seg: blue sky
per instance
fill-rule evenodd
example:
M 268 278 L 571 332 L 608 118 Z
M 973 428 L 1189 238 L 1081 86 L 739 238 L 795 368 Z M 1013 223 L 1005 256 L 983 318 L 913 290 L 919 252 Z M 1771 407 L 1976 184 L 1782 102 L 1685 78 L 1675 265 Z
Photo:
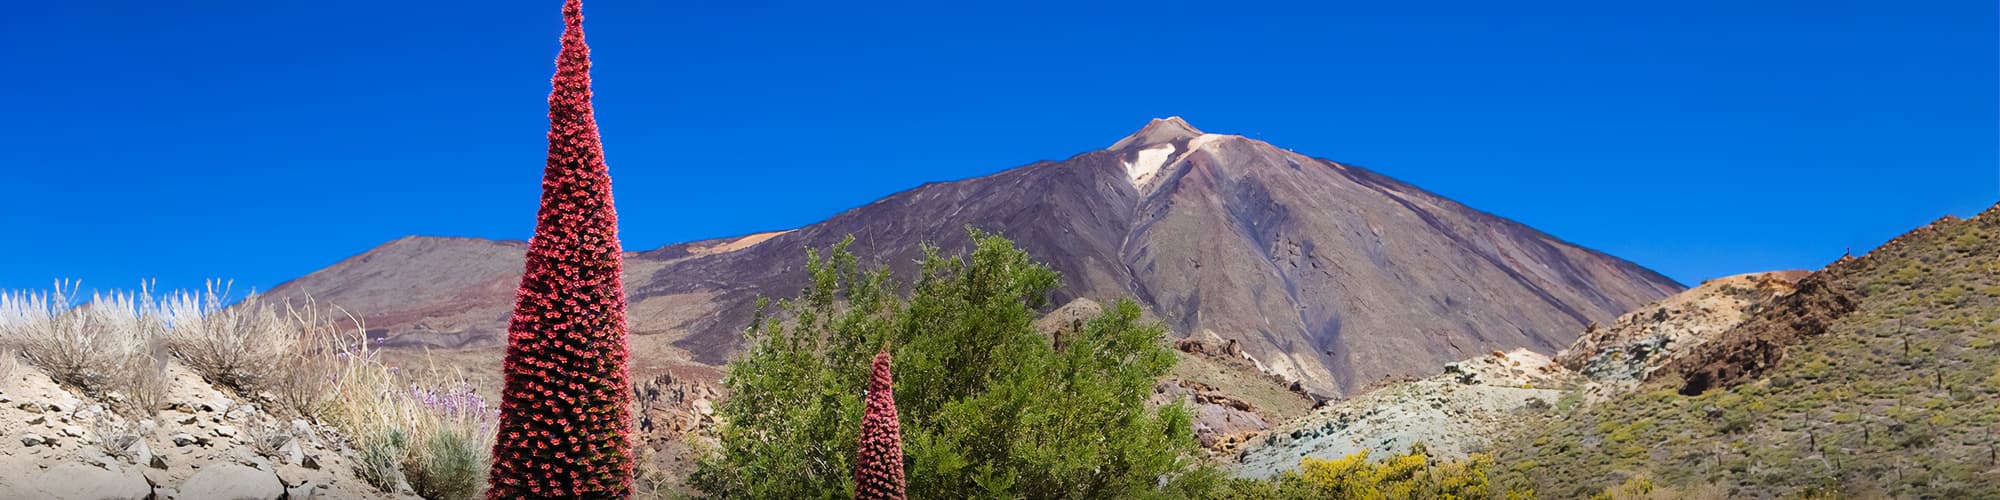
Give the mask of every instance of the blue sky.
M 1320 157 L 1361 165 L 1690 282 L 1725 274 L 1783 268 L 1815 268 L 1852 247 L 1858 252 L 1944 214 L 1969 215 L 2000 200 L 2000 75 L 1994 2 L 909 2 L 681 2 L 592 0 L 586 4 L 599 110 L 628 249 L 799 226 L 927 181 L 965 178 L 1103 147 L 1156 116 L 1179 115 L 1209 132 L 1242 134 Z M 54 278 L 81 278 L 87 287 L 129 287 L 148 277 L 175 288 L 218 276 L 263 289 L 410 233 L 523 239 L 531 233 L 543 155 L 546 93 L 560 27 L 558 2 L 222 1 L 204 3 L 77 0 L 11 3 L 0 17 L 0 151 L 1 288 L 45 287 Z

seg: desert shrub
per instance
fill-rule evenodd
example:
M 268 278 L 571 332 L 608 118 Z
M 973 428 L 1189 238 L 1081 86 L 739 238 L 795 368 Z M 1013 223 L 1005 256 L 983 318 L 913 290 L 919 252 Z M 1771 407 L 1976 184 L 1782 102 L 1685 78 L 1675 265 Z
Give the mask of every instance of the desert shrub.
M 253 394 L 283 365 L 291 361 L 286 355 L 298 340 L 288 320 L 259 296 L 253 295 L 232 306 L 224 307 L 228 291 L 227 283 L 211 282 L 203 293 L 182 292 L 170 296 L 166 307 L 172 327 L 167 336 L 169 349 L 192 368 L 213 383 L 235 389 L 246 394 Z
M 421 497 L 432 499 L 461 499 L 478 497 L 486 484 L 496 413 L 461 376 L 436 369 L 405 371 L 382 364 L 366 346 L 337 352 L 334 376 L 341 380 L 321 412 L 357 452 L 356 469 L 363 479 L 382 492 L 395 493 L 405 487 Z
M 383 492 L 399 492 L 405 484 L 401 470 L 401 466 L 408 450 L 408 436 L 402 429 L 393 427 L 384 427 L 356 437 L 352 444 L 357 451 L 354 466 L 355 473 L 365 482 Z
M 171 326 L 164 337 L 166 348 L 209 381 L 234 390 L 248 398 L 264 400 L 286 415 L 317 420 L 338 394 L 347 358 L 363 349 L 365 336 L 357 318 L 335 308 L 323 308 L 309 298 L 301 303 L 274 304 L 254 295 L 226 308 L 227 285 L 213 282 L 201 293 L 183 292 L 171 295 L 164 303 Z
M 150 417 L 165 407 L 169 381 L 167 367 L 171 360 L 163 336 L 152 336 L 147 339 L 142 352 L 128 353 L 122 361 L 124 365 L 116 374 L 119 390 L 108 397 L 126 414 L 138 417 Z
M 913 498 L 1091 498 L 1190 495 L 1214 475 L 1197 467 L 1189 412 L 1179 404 L 1151 410 L 1145 404 L 1155 378 L 1168 371 L 1174 358 L 1161 341 L 1162 327 L 1140 324 L 1138 307 L 1127 300 L 1114 305 L 1058 347 L 1031 327 L 1037 311 L 1060 281 L 1057 274 L 1004 239 L 974 230 L 971 255 L 948 257 L 929 247 L 908 301 L 899 298 L 886 270 L 863 270 L 841 242 L 823 260 L 816 250 L 807 252 L 810 282 L 797 298 L 778 303 L 782 317 L 758 321 L 750 331 L 754 346 L 730 366 L 729 395 L 720 408 L 719 448 L 701 459 L 689 484 L 713 496 L 761 498 L 845 498 L 849 495 L 869 361 L 884 344 L 893 352 L 894 389 L 908 471 L 908 492 Z
M 98 438 L 96 445 L 105 456 L 136 462 L 137 444 L 142 438 L 136 424 L 129 420 L 118 420 L 105 418 L 91 420 L 90 424 Z
M 149 291 L 94 293 L 88 302 L 76 303 L 76 284 L 59 282 L 52 292 L 0 292 L 0 350 L 16 351 L 23 360 L 45 371 L 52 378 L 96 398 L 118 402 L 121 410 L 148 415 L 158 408 L 164 393 L 162 374 L 166 360 L 162 340 L 167 322 Z
M 281 360 L 263 380 L 263 390 L 268 393 L 275 407 L 293 416 L 310 419 L 316 418 L 325 412 L 339 393 L 338 386 L 343 383 L 343 366 L 354 356 L 365 352 L 365 334 L 358 319 L 341 311 L 323 309 L 309 299 L 297 307 L 287 303 L 283 334 L 291 338 L 281 356 Z
M 380 363 L 365 346 L 339 357 L 342 362 L 334 375 L 342 382 L 333 388 L 334 396 L 323 416 L 347 441 L 347 445 L 356 451 L 355 472 L 366 482 L 381 491 L 391 493 L 399 491 L 403 483 L 401 464 L 409 449 L 408 428 L 413 425 L 414 402 L 407 396 L 400 379 L 390 368 Z
M 494 433 L 494 410 L 461 378 L 438 389 L 414 384 L 410 387 L 411 399 L 417 403 L 411 450 L 403 465 L 403 469 L 414 491 L 426 499 L 467 499 L 476 497 L 486 484 Z
M 440 429 L 428 433 L 416 443 L 409 458 L 403 463 L 404 471 L 414 491 L 420 496 L 430 499 L 473 499 L 486 480 L 487 460 L 490 454 L 490 445 L 482 436 L 459 429 Z

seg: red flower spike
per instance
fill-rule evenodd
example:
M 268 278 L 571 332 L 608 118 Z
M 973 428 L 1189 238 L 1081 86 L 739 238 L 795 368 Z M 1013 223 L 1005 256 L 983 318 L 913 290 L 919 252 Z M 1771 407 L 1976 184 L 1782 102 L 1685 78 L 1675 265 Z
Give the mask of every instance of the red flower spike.
M 629 495 L 632 468 L 628 430 L 630 388 L 625 366 L 628 357 L 621 259 L 610 181 L 591 104 L 589 51 L 584 38 L 580 0 L 567 0 L 563 8 L 565 27 L 549 100 L 550 124 L 542 200 L 510 326 L 504 370 L 505 382 L 488 499 L 544 497 L 621 498 Z M 545 453 L 552 443 L 581 443 L 586 445 L 565 447 L 569 452 Z M 587 412 L 606 416 L 575 423 L 566 416 Z
M 904 485 L 903 455 L 900 446 L 899 422 L 893 396 L 893 384 L 889 351 L 885 347 L 875 358 L 865 402 L 865 412 L 862 419 L 854 477 L 856 499 L 875 500 L 901 500 L 905 498 Z

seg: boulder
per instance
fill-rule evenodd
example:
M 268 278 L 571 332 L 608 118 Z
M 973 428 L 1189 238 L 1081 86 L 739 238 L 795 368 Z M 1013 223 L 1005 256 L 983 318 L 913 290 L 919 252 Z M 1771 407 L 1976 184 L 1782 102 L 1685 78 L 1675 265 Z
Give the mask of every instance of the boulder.
M 226 500 L 273 500 L 286 496 L 286 488 L 275 473 L 239 464 L 230 463 L 206 467 L 185 482 L 179 489 L 180 498 Z
M 82 464 L 66 463 L 44 469 L 33 483 L 36 493 L 33 497 L 59 499 L 102 499 L 137 500 L 149 498 L 153 493 L 152 485 L 143 474 L 136 471 L 114 471 Z

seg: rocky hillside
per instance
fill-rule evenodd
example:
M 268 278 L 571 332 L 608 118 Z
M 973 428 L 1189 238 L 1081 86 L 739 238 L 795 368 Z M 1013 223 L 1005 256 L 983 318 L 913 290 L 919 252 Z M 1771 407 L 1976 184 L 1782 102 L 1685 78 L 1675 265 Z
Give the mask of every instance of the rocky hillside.
M 1774 300 L 1792 293 L 1798 281 L 1810 273 L 1805 271 L 1784 271 L 1738 275 L 1707 281 L 1697 287 L 1626 314 L 1606 328 L 1593 325 L 1573 345 L 1556 356 L 1555 360 L 1565 368 L 1578 373 L 1588 382 L 1607 386 L 1612 391 L 1593 391 L 1594 395 L 1616 394 L 1653 377 L 1661 368 L 1686 357 L 1771 305 Z
M 1487 447 L 1492 438 L 1506 428 L 1538 420 L 1571 393 L 1564 388 L 1572 382 L 1571 374 L 1551 362 L 1548 357 L 1524 349 L 1505 353 L 1500 352 L 1447 365 L 1446 373 L 1422 379 L 1394 382 L 1322 408 L 1305 418 L 1294 421 L 1254 438 L 1226 465 L 1233 476 L 1266 479 L 1297 468 L 1304 457 L 1333 460 L 1361 451 L 1371 451 L 1378 457 L 1407 451 L 1420 442 L 1437 458 L 1455 460 Z
M 1177 333 L 1235 342 L 1253 364 L 1324 396 L 1337 395 L 1388 375 L 1418 375 L 1429 367 L 1495 350 L 1526 348 L 1548 353 L 1568 344 L 1581 329 L 1683 288 L 1640 266 L 1578 246 L 1355 166 L 1314 158 L 1241 136 L 1202 133 L 1176 117 L 1156 120 L 1108 148 L 1057 161 L 1042 161 L 980 178 L 922 185 L 796 230 L 680 244 L 626 256 L 635 367 L 646 377 L 689 364 L 720 366 L 739 348 L 757 296 L 789 296 L 802 286 L 803 248 L 825 247 L 853 234 L 856 252 L 910 275 L 924 243 L 962 249 L 968 224 L 1000 233 L 1065 275 L 1066 283 L 1054 300 L 1135 298 Z M 407 237 L 272 289 L 278 299 L 312 296 L 366 316 L 367 325 L 390 345 L 457 348 L 471 367 L 497 365 L 512 293 L 522 267 L 522 244 L 469 239 Z
M 1748 274 L 1717 279 L 1625 314 L 1607 327 L 1589 326 L 1581 338 L 1553 358 L 1525 350 L 1498 352 L 1444 365 L 1441 373 L 1422 379 L 1388 381 L 1348 399 L 1335 401 L 1307 416 L 1250 439 L 1227 467 L 1238 477 L 1266 478 L 1296 468 L 1302 458 L 1336 459 L 1365 449 L 1379 456 L 1403 452 L 1421 442 L 1432 456 L 1453 461 L 1490 448 L 1495 440 L 1515 430 L 1549 423 L 1552 418 L 1581 405 L 1622 395 L 1660 369 L 1744 322 L 1772 301 L 1791 293 L 1792 285 L 1805 271 Z
M 357 477 L 355 453 L 333 429 L 303 420 L 283 420 L 213 387 L 177 362 L 166 370 L 166 409 L 151 419 L 129 419 L 106 409 L 106 403 L 78 395 L 30 366 L 9 366 L 0 384 L 0 460 L 0 498 L 125 499 L 281 499 L 418 498 L 413 494 L 385 495 Z
M 1643 481 L 1669 488 L 1759 498 L 1812 494 L 1862 498 L 1984 498 L 2000 489 L 2000 371 L 2000 223 L 2000 206 L 1967 220 L 1947 218 L 1893 240 L 1863 257 L 1843 259 L 1797 282 L 1796 291 L 1768 302 L 1742 323 L 1661 365 L 1648 381 L 1601 404 L 1581 407 L 1496 446 L 1499 464 L 1510 472 L 1503 481 L 1558 497 L 1584 496 L 1629 481 Z

